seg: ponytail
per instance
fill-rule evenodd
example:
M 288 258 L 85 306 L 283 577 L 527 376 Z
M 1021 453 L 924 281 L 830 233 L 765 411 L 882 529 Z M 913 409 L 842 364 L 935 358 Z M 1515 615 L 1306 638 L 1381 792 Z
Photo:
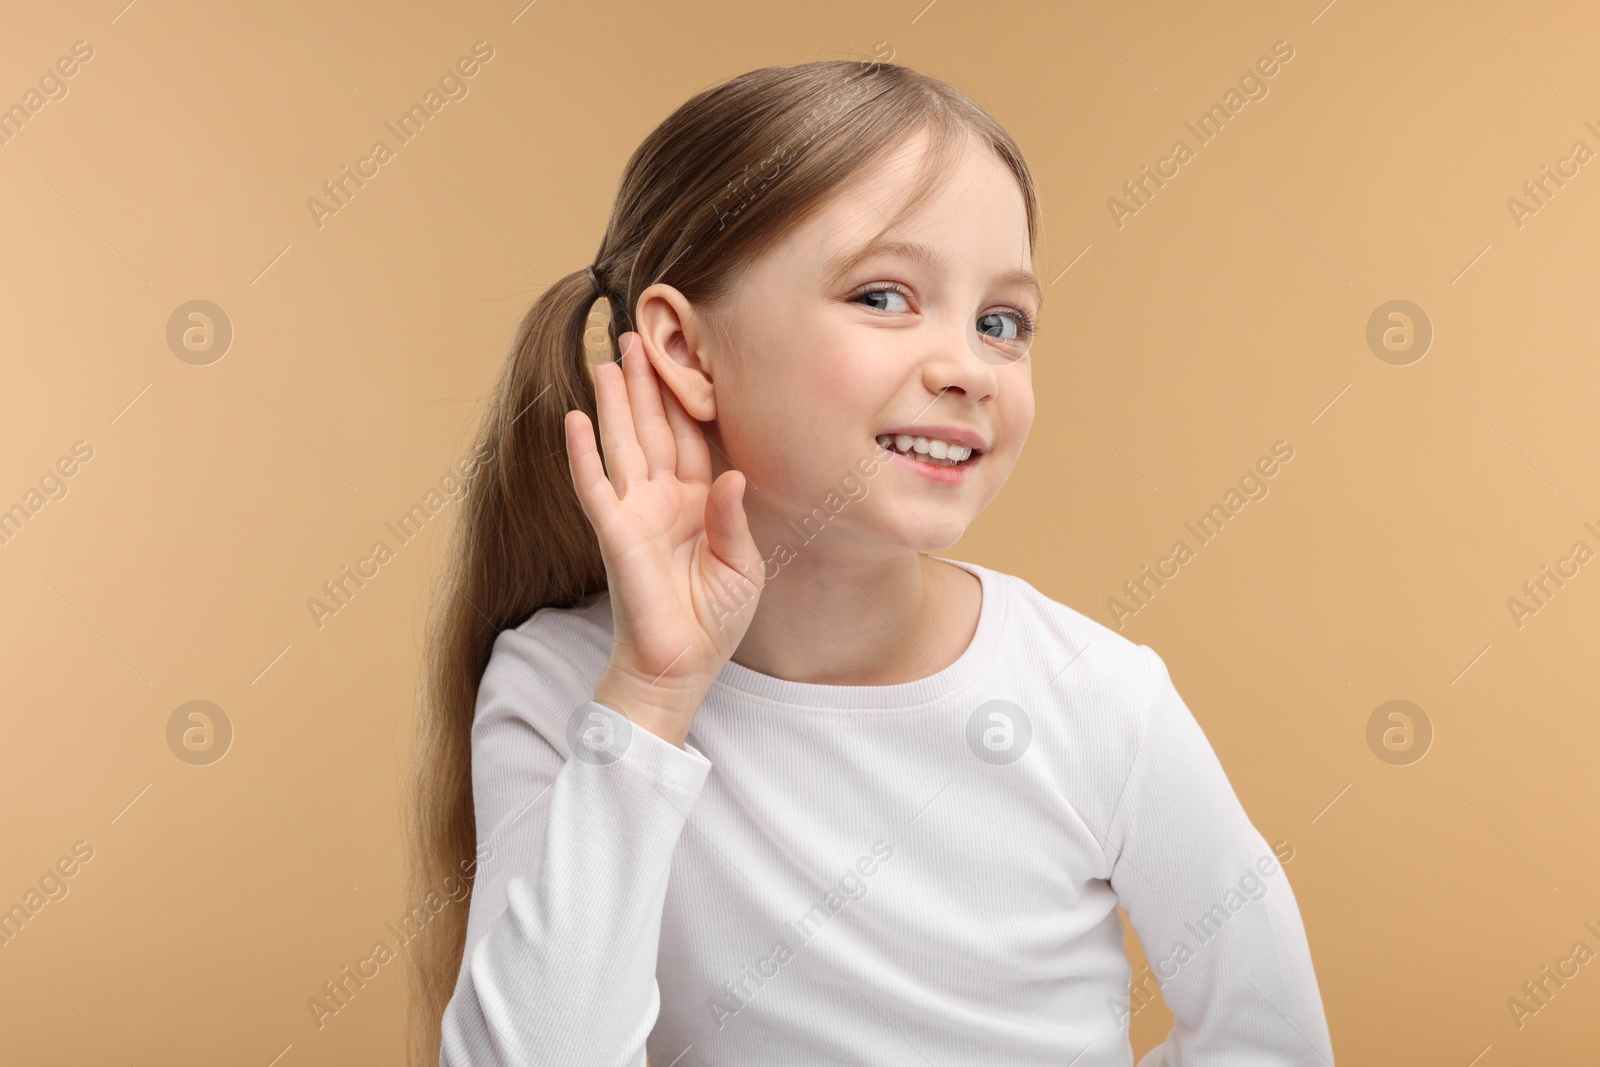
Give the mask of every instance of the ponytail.
M 572 606 L 605 589 L 604 565 L 597 540 L 576 496 L 568 465 L 563 425 L 566 411 L 577 408 L 596 420 L 595 396 L 586 353 L 584 333 L 596 292 L 586 272 L 570 273 L 544 292 L 524 316 L 478 437 L 478 454 L 492 456 L 489 470 L 469 482 L 453 544 L 434 590 L 424 645 L 423 714 L 407 773 L 405 832 L 410 858 L 405 886 L 407 907 L 415 906 L 459 875 L 477 847 L 470 764 L 470 739 L 477 688 L 497 635 L 545 606 Z M 429 922 L 408 963 L 407 1051 L 409 1067 L 437 1067 L 442 1014 L 454 990 L 466 938 L 467 903 L 453 900 Z

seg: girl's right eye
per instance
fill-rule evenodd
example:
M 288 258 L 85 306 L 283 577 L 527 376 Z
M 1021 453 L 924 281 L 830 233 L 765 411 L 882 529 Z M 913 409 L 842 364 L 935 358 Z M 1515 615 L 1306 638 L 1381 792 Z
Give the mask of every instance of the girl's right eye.
M 907 302 L 908 293 L 899 285 L 892 283 L 883 283 L 874 287 L 870 287 L 859 292 L 852 297 L 852 301 L 860 301 L 868 297 L 884 296 L 889 297 L 899 297 L 903 302 Z M 896 310 L 892 308 L 876 307 L 880 310 Z

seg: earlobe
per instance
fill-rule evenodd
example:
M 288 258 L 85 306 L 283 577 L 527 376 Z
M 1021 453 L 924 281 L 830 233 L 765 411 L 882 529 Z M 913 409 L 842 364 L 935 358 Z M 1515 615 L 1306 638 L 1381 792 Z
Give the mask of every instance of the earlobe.
M 670 394 L 689 417 L 698 422 L 710 422 L 716 417 L 715 395 L 711 380 L 700 368 L 698 361 L 685 358 L 687 349 L 681 333 L 676 335 L 677 344 L 664 348 L 657 344 L 645 342 L 645 351 L 664 390 Z

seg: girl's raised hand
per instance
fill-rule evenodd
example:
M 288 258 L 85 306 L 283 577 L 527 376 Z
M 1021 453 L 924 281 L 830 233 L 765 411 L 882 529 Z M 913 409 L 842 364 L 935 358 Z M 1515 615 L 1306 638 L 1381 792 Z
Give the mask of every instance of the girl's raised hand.
M 764 566 L 750 532 L 743 505 L 744 475 L 731 469 L 712 483 L 708 446 L 700 430 L 660 382 L 636 332 L 621 336 L 622 361 L 597 365 L 594 376 L 604 464 L 584 412 L 568 411 L 564 425 L 571 474 L 580 503 L 598 537 L 606 571 L 614 623 L 613 654 L 596 687 L 594 699 L 681 747 L 706 691 L 738 646 L 754 616 Z

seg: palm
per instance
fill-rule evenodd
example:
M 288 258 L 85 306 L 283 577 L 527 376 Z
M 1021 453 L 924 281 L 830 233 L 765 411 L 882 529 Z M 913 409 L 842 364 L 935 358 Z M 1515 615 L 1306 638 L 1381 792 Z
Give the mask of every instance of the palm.
M 597 411 L 606 462 L 602 465 L 591 432 L 570 412 L 566 424 L 570 465 L 580 501 L 598 537 L 608 577 L 615 630 L 613 657 L 652 682 L 664 677 L 710 681 L 730 657 L 748 627 L 759 591 L 760 561 L 742 509 L 742 475 L 729 471 L 713 485 L 708 449 L 701 432 L 662 389 L 636 335 L 627 334 L 621 368 L 609 363 L 596 368 Z

